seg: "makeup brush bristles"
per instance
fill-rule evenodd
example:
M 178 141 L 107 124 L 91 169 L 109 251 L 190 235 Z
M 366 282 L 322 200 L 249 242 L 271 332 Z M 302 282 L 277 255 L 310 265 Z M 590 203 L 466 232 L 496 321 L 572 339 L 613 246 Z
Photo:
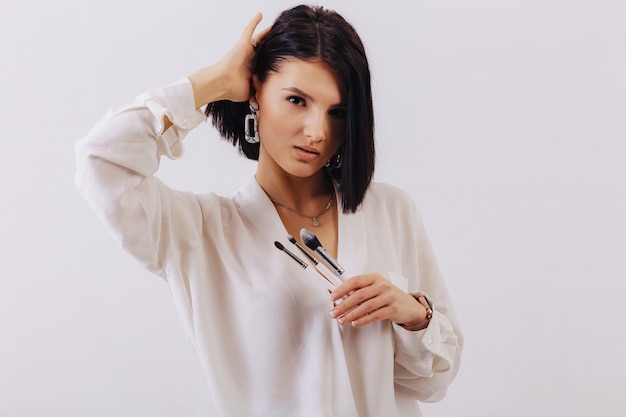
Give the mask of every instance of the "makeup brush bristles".
M 303 268 L 306 269 L 308 265 L 294 254 L 283 246 L 281 242 L 275 241 L 274 243 L 275 247 L 282 251 L 292 258 L 295 261 Z
M 301 228 L 300 235 L 301 239 L 305 245 L 314 251 L 321 246 L 322 246 L 320 242 L 314 234 L 306 229 L 307 228 L 303 228 L 302 230 Z

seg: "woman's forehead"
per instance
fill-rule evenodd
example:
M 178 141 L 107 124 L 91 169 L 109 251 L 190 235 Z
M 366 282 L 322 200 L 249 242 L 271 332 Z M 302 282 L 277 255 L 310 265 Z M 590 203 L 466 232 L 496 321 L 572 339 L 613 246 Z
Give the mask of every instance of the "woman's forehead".
M 318 60 L 305 60 L 292 58 L 282 61 L 278 66 L 277 71 L 270 73 L 264 84 L 267 84 L 273 88 L 286 89 L 297 89 L 307 94 L 310 98 L 328 101 L 338 104 L 345 102 L 346 94 L 344 84 L 341 79 L 331 67 L 325 62 Z

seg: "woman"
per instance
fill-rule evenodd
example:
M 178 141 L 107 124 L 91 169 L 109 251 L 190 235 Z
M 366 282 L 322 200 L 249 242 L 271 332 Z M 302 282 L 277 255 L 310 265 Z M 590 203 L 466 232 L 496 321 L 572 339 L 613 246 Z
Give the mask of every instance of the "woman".
M 115 233 L 127 251 L 168 282 L 187 331 L 206 371 L 215 406 L 223 416 L 420 416 L 418 401 L 439 401 L 458 370 L 462 340 L 445 286 L 441 279 L 422 224 L 410 197 L 396 188 L 371 182 L 374 165 L 373 118 L 369 70 L 362 43 L 353 28 L 338 14 L 323 9 L 300 6 L 282 13 L 271 28 L 254 35 L 261 16 L 254 17 L 233 49 L 217 64 L 201 69 L 181 81 L 139 96 L 133 103 L 108 113 L 77 146 L 77 184 L 93 208 Z M 174 191 L 154 177 L 161 154 L 175 159 L 182 155 L 184 136 L 206 118 L 210 114 L 215 126 L 249 158 L 258 160 L 256 174 L 232 197 Z M 333 274 L 301 247 L 312 243 L 310 231 L 346 272 Z

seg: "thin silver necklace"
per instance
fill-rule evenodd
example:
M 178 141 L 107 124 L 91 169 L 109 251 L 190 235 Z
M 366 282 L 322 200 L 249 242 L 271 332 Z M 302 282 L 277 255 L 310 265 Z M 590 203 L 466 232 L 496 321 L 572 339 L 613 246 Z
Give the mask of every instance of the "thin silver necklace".
M 280 206 L 298 215 L 312 220 L 312 225 L 318 228 L 319 224 L 318 218 L 322 215 L 329 210 L 333 202 L 334 194 L 331 193 L 330 199 L 320 213 L 314 216 L 310 216 L 296 210 L 284 204 L 277 201 L 268 195 L 269 199 L 275 204 Z

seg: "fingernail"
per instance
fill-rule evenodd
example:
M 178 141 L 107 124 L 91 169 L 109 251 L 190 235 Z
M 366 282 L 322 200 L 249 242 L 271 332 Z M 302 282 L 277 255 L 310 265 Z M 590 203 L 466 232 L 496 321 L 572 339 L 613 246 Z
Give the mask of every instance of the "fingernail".
M 332 318 L 335 318 L 336 317 L 338 312 L 336 311 L 338 310 L 334 309 L 330 311 L 330 314 Z

